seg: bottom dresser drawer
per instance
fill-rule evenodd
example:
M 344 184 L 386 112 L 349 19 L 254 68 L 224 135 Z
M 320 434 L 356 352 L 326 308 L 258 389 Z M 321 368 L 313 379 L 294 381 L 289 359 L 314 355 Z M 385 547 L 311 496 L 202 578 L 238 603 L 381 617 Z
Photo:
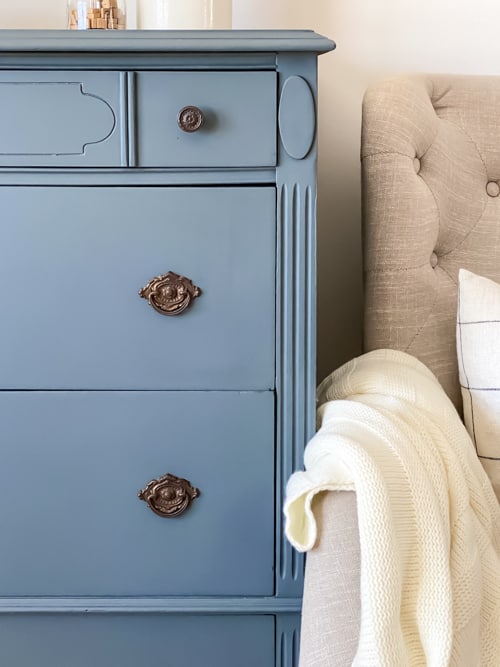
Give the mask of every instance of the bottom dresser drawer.
M 0 561 L 0 596 L 149 596 L 272 595 L 274 591 L 274 400 L 273 392 L 0 392 L 0 440 L 2 444 L 0 526 L 2 541 Z M 169 473 L 188 480 L 200 493 L 181 515 L 165 518 L 156 514 L 138 495 L 150 482 Z M 182 505 L 183 495 L 168 486 L 158 492 L 159 504 Z
M 0 665 L 7 667 L 243 667 L 274 667 L 274 616 L 216 616 L 198 615 L 186 616 L 149 614 L 113 615 L 58 615 L 15 614 L 0 616 Z

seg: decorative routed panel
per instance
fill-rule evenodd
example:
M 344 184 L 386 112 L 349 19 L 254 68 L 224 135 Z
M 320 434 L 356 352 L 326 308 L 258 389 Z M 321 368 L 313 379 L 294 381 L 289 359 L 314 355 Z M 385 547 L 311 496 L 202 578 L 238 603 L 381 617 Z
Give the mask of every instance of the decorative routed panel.
M 282 616 L 277 619 L 276 638 L 276 667 L 297 667 L 299 659 L 300 637 L 300 616 L 294 614 L 290 616 Z
M 279 475 L 283 494 L 286 481 L 294 471 L 302 467 L 303 447 L 310 436 L 314 418 L 314 396 L 315 376 L 313 347 L 314 291 L 315 196 L 309 184 L 285 184 L 279 189 L 278 212 L 281 229 L 280 243 L 281 291 L 279 295 L 280 330 L 290 334 L 282 337 L 278 354 L 279 373 L 278 384 L 278 398 L 282 407 L 278 410 L 278 448 L 281 453 Z M 290 546 L 281 528 L 280 535 L 277 589 L 283 594 L 297 593 L 302 588 L 303 556 Z
M 0 82 L 0 94 L 2 101 L 2 116 L 13 118 L 21 116 L 24 121 L 15 125 L 10 122 L 0 124 L 0 155 L 76 155 L 84 153 L 86 145 L 99 143 L 107 139 L 115 127 L 116 118 L 112 108 L 103 98 L 85 91 L 82 84 L 77 82 L 5 82 Z

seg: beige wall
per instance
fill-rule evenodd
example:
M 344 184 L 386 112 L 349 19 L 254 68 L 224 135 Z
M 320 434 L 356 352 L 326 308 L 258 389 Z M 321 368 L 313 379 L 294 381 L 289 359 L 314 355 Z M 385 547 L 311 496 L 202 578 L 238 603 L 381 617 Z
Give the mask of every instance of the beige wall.
M 26 0 L 22 2 L 11 2 L 7 0 L 0 0 L 0 28 L 30 28 L 64 28 L 66 19 L 66 4 L 64 0 Z
M 28 29 L 65 29 L 67 20 L 67 0 L 0 0 L 0 29 L 15 29 L 19 28 Z M 128 12 L 132 18 L 129 27 L 133 28 L 136 26 L 135 17 L 136 0 L 127 0 L 127 5 L 132 8 L 132 12 Z
M 360 351 L 362 298 L 361 273 L 359 169 L 359 142 L 360 108 L 363 91 L 369 83 L 389 73 L 401 71 L 432 71 L 500 74 L 500 3 L 494 0 L 388 0 L 233 0 L 233 28 L 311 28 L 334 39 L 338 46 L 336 52 L 320 57 L 320 138 L 318 210 L 319 214 L 318 281 L 318 377 L 322 377 L 330 370 Z M 25 0 L 18 2 L 0 1 L 0 27 L 63 28 L 65 23 L 65 0 Z
M 500 74 L 500 3 L 494 0 L 351 0 L 233 0 L 233 27 L 288 28 L 311 28 L 335 40 L 338 50 L 321 57 L 319 68 L 320 94 L 319 111 L 318 274 L 318 379 L 361 350 L 362 310 L 361 240 L 360 235 L 360 187 L 359 150 L 361 101 L 364 90 L 372 82 L 389 74 L 407 71 L 428 71 Z

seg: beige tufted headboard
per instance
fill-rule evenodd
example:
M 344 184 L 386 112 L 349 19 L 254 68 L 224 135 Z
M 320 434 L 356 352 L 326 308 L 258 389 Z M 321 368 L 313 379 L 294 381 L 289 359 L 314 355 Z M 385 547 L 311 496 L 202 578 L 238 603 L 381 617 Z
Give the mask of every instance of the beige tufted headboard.
M 500 282 L 500 77 L 423 75 L 390 80 L 369 89 L 364 98 L 362 144 L 365 292 L 365 350 L 389 347 L 403 350 L 418 357 L 434 371 L 457 406 L 461 405 L 455 346 L 455 325 L 458 269 L 463 267 Z

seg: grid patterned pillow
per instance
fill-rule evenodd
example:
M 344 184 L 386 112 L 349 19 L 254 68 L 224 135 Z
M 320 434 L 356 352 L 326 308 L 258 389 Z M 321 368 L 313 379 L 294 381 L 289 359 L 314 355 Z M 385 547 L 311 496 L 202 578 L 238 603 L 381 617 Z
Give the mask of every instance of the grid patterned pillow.
M 459 373 L 464 409 L 464 421 L 475 445 L 479 457 L 491 481 L 496 494 L 500 501 L 500 285 L 488 279 L 462 269 L 459 274 L 459 291 L 457 315 L 457 350 L 459 365 Z

